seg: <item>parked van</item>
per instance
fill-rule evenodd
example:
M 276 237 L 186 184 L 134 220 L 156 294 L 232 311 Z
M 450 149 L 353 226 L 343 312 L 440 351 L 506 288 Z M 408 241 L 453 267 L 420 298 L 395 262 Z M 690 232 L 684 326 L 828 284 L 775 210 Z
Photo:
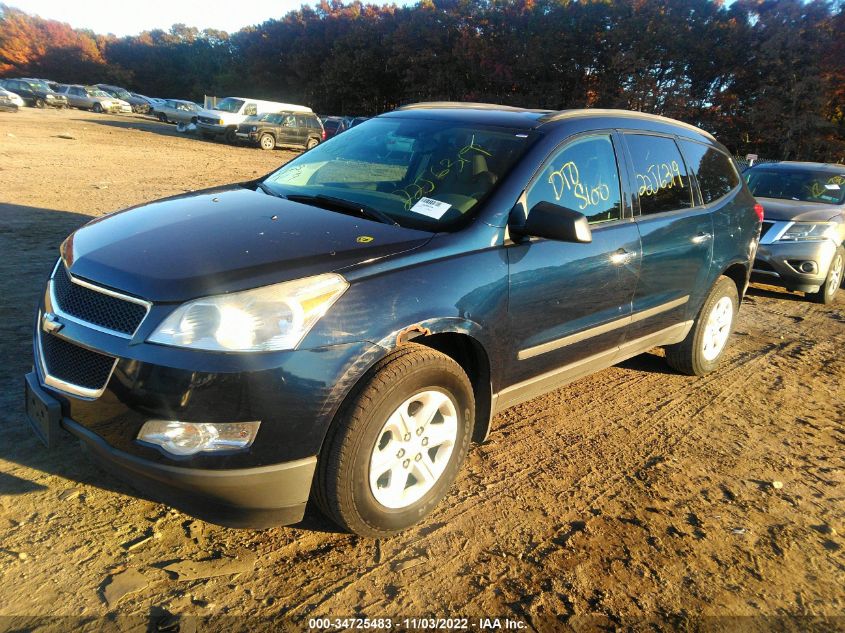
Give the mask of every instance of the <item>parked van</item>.
M 258 100 L 241 97 L 226 97 L 217 103 L 213 108 L 205 110 L 198 116 L 197 126 L 205 138 L 212 138 L 222 135 L 226 141 L 232 143 L 236 141 L 236 134 L 238 126 L 249 118 L 268 113 L 273 113 L 282 111 L 295 112 L 313 112 L 309 107 L 291 104 Z

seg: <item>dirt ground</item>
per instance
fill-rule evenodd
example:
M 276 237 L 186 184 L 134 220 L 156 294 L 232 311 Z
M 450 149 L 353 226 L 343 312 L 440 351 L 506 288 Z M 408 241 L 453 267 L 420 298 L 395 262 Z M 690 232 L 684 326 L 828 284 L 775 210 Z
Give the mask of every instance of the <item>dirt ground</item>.
M 414 628 L 404 617 L 467 618 L 468 631 L 512 621 L 538 631 L 676 628 L 692 630 L 845 630 L 845 292 L 832 307 L 814 305 L 793 294 L 760 287 L 750 290 L 723 367 L 705 379 L 678 375 L 667 368 L 657 350 L 498 415 L 490 440 L 473 448 L 450 495 L 422 525 L 380 542 L 340 533 L 313 511 L 301 527 L 239 532 L 200 522 L 166 507 L 144 500 L 88 463 L 70 437 L 54 452 L 45 451 L 27 427 L 22 407 L 23 376 L 31 365 L 30 341 L 33 312 L 62 238 L 89 218 L 163 196 L 254 177 L 289 159 L 293 153 L 233 147 L 184 137 L 172 127 L 140 117 L 27 110 L 0 116 L 0 538 L 0 630 L 69 630 L 73 627 L 124 630 L 255 630 L 266 626 L 308 631 L 312 618 L 392 618 L 395 629 Z

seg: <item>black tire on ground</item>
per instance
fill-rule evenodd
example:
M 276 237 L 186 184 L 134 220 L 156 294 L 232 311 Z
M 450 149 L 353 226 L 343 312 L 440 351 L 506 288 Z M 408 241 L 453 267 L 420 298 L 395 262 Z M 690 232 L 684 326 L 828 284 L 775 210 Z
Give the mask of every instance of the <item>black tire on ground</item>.
M 735 281 L 725 276 L 720 276 L 715 283 L 695 319 L 691 329 L 687 336 L 682 342 L 665 347 L 666 361 L 674 369 L 684 374 L 702 376 L 712 372 L 718 365 L 726 349 L 735 326 L 739 303 L 739 297 Z M 704 353 L 705 335 L 708 319 L 719 301 L 725 297 L 729 298 L 732 304 L 732 314 L 727 339 L 718 354 L 713 358 L 707 359 Z
M 470 445 L 475 411 L 473 392 L 467 375 L 455 361 L 440 352 L 418 344 L 406 344 L 379 362 L 353 390 L 340 410 L 329 431 L 320 455 L 313 490 L 315 499 L 322 512 L 343 528 L 361 536 L 383 537 L 415 524 L 432 511 L 453 483 Z M 432 487 L 417 501 L 403 508 L 392 509 L 380 504 L 374 496 L 370 487 L 370 460 L 383 426 L 394 411 L 414 394 L 433 389 L 445 394 L 451 399 L 457 413 L 457 433 L 453 449 L 445 468 Z
M 157 117 L 159 121 L 163 123 L 167 123 L 168 121 L 167 116 L 163 113 L 157 113 Z
M 228 144 L 233 144 L 237 141 L 236 132 L 236 127 L 230 127 L 226 129 L 224 135 L 224 139 Z
M 34 102 L 34 107 L 37 108 L 41 109 L 45 108 L 45 101 L 39 98 L 36 98 Z
M 213 133 L 203 132 L 202 137 L 207 140 L 213 140 L 215 139 L 215 135 Z
M 103 108 L 99 102 L 96 102 L 93 106 L 92 108 L 93 112 L 97 113 L 101 113 L 103 112 Z
M 808 293 L 807 297 L 817 303 L 827 305 L 833 302 L 836 296 L 838 289 L 842 285 L 843 273 L 845 269 L 845 247 L 841 246 L 835 252 L 824 283 L 816 293 Z
M 271 150 L 275 149 L 275 139 L 272 134 L 267 133 L 263 133 L 259 138 L 259 145 L 262 150 Z
M 306 150 L 309 150 L 315 147 L 319 144 L 318 140 L 314 138 L 309 138 L 306 145 Z

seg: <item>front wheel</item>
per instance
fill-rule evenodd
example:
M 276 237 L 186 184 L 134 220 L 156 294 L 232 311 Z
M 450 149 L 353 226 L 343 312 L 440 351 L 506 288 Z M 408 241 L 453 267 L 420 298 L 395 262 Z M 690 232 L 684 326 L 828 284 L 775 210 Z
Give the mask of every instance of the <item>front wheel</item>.
M 103 108 L 101 104 L 99 103 L 95 103 L 92 108 L 95 113 L 103 113 Z
M 158 113 L 157 116 L 158 120 L 163 123 L 167 123 L 168 121 L 167 116 L 163 113 Z
M 39 98 L 35 99 L 34 104 L 35 108 L 41 109 L 45 108 L 45 104 L 44 100 L 43 100 Z
M 475 407 L 472 388 L 465 372 L 453 359 L 437 351 L 417 344 L 408 344 L 378 363 L 341 409 L 330 431 L 321 454 L 314 486 L 315 498 L 322 511 L 342 527 L 361 536 L 383 537 L 415 524 L 432 511 L 454 481 L 471 441 Z
M 236 132 L 236 128 L 230 127 L 226 129 L 224 135 L 224 139 L 228 144 L 233 144 L 237 141 Z
M 259 144 L 262 150 L 273 150 L 275 147 L 275 140 L 273 136 L 269 133 L 265 133 L 260 136 L 259 140 Z
M 715 283 L 697 316 L 688 335 L 681 343 L 665 347 L 667 363 L 679 372 L 691 375 L 702 376 L 714 371 L 723 355 L 735 324 L 739 303 L 738 291 L 734 281 L 722 275 Z
M 841 245 L 836 251 L 833 258 L 826 278 L 824 283 L 816 293 L 809 294 L 808 297 L 814 302 L 827 305 L 833 302 L 843 279 L 843 270 L 845 267 L 845 249 Z

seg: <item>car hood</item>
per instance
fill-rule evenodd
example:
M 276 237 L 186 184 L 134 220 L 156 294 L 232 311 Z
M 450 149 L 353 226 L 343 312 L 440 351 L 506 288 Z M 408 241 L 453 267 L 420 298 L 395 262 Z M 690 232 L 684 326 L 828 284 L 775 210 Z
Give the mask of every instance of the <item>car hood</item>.
M 831 220 L 836 216 L 843 213 L 843 207 L 836 205 L 760 197 L 758 201 L 764 208 L 764 221 L 800 221 L 815 222 Z
M 97 219 L 73 233 L 62 246 L 62 257 L 73 275 L 152 301 L 179 302 L 203 296 L 246 289 L 332 271 L 369 261 L 374 261 L 424 245 L 433 237 L 431 233 L 384 224 L 278 198 L 248 187 L 237 185 L 165 199 Z

